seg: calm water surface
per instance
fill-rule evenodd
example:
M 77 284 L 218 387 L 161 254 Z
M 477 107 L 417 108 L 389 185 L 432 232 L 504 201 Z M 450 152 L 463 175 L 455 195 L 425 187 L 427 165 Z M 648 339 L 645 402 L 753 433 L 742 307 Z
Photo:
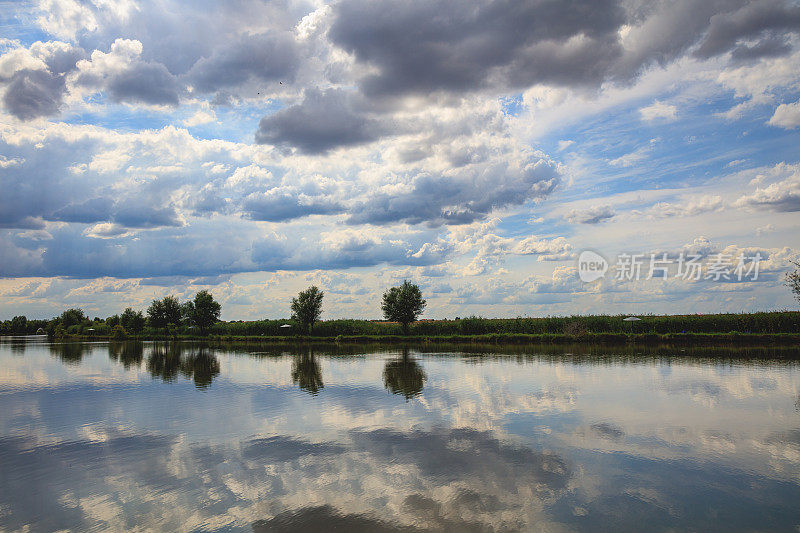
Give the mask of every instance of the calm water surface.
M 6 339 L 0 341 L 0 530 L 57 530 L 280 531 L 442 531 L 795 530 L 800 523 L 800 372 L 798 350 L 650 349 L 579 347 L 511 349 L 485 354 L 393 348 L 276 349 L 268 352 L 147 343 L 56 344 Z

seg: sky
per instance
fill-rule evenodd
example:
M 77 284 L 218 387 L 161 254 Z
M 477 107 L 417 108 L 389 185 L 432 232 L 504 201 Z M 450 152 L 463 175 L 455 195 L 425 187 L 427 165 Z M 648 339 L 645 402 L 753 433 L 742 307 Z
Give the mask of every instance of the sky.
M 325 291 L 323 318 L 379 318 L 381 293 L 406 279 L 419 284 L 428 302 L 424 317 L 733 312 L 798 308 L 782 278 L 800 256 L 800 3 L 788 0 L 573 0 L 275 1 L 70 0 L 0 1 L 0 320 L 21 314 L 46 319 L 71 306 L 101 318 L 170 294 L 186 300 L 206 288 L 223 304 L 223 320 L 287 317 L 292 296 L 312 283 Z M 606 263 L 604 276 L 587 282 L 580 276 L 584 251 L 596 252 Z M 692 256 L 702 266 L 699 279 L 681 274 L 682 261 Z M 641 266 L 641 275 L 624 276 L 626 259 Z

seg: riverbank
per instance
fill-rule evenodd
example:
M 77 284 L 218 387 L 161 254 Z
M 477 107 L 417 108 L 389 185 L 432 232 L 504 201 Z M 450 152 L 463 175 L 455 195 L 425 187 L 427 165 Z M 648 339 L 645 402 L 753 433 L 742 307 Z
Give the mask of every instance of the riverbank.
M 398 323 L 373 320 L 339 319 L 319 321 L 314 324 L 309 335 L 300 334 L 301 327 L 291 320 L 222 321 L 212 325 L 207 335 L 200 335 L 198 329 L 186 324 L 172 324 L 165 328 L 157 328 L 147 323 L 127 332 L 120 324 L 112 327 L 102 320 L 86 321 L 65 328 L 52 321 L 45 330 L 55 339 L 106 340 L 113 339 L 166 340 L 170 339 L 277 343 L 296 342 L 413 343 L 428 342 L 517 344 L 587 342 L 600 343 L 659 342 L 702 343 L 737 342 L 786 344 L 800 342 L 800 311 L 773 311 L 771 312 L 680 315 L 642 315 L 638 317 L 611 315 L 498 318 L 471 317 L 435 320 L 421 320 L 412 324 L 406 336 Z
M 113 339 L 109 336 L 85 335 L 66 336 L 61 339 L 83 342 L 120 340 L 205 342 L 210 345 L 221 344 L 273 345 L 278 344 L 333 344 L 337 343 L 356 344 L 422 344 L 431 343 L 454 344 L 498 344 L 507 345 L 583 343 L 594 344 L 692 344 L 711 345 L 728 343 L 781 345 L 785 346 L 800 345 L 800 333 L 669 333 L 665 334 L 645 333 L 585 333 L 578 335 L 556 334 L 502 334 L 456 335 L 359 335 L 313 336 L 300 335 L 288 336 L 250 336 L 216 335 L 203 336 L 189 335 L 151 335 L 129 336 L 124 339 Z

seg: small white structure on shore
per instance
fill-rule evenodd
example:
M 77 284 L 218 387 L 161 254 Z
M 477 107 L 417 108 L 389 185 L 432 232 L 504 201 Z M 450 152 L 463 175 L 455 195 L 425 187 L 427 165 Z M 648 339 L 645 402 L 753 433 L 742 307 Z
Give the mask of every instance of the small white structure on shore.
M 283 329 L 284 328 L 290 328 L 293 326 L 290 324 L 284 324 L 280 326 L 279 327 Z
M 632 322 L 641 321 L 641 319 L 640 318 L 631 316 L 624 319 L 623 320 L 623 321 L 628 322 Z

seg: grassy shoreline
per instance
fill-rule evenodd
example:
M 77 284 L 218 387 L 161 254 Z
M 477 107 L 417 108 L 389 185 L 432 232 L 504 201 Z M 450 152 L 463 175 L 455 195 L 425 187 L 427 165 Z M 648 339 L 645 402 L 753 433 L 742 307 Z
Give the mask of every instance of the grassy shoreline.
M 213 325 L 207 335 L 200 335 L 200 331 L 186 324 L 172 324 L 165 328 L 156 328 L 149 324 L 142 325 L 134 333 L 118 326 L 110 327 L 102 321 L 87 321 L 64 328 L 54 321 L 45 330 L 52 339 L 68 338 L 84 341 L 128 338 L 142 340 L 201 340 L 209 342 L 278 343 L 383 343 L 388 344 L 441 342 L 464 344 L 559 344 L 577 342 L 613 344 L 630 343 L 693 343 L 702 344 L 732 342 L 800 345 L 800 311 L 773 311 L 768 312 L 679 315 L 641 315 L 639 321 L 625 321 L 625 315 L 591 315 L 501 318 L 472 317 L 436 320 L 421 320 L 412 324 L 408 335 L 404 335 L 400 325 L 393 322 L 347 319 L 326 320 L 315 323 L 309 335 L 300 334 L 300 327 L 290 320 L 221 321 Z
M 454 344 L 563 344 L 576 343 L 599 344 L 624 344 L 628 343 L 643 344 L 709 344 L 732 343 L 787 345 L 800 345 L 800 333 L 750 333 L 731 332 L 727 333 L 584 333 L 579 335 L 557 334 L 525 334 L 501 333 L 466 335 L 359 335 L 313 336 L 298 335 L 292 336 L 251 336 L 211 335 L 206 337 L 187 335 L 150 335 L 130 336 L 123 340 L 152 341 L 201 341 L 211 345 L 225 343 L 269 345 L 304 344 L 330 344 L 334 343 L 357 344 L 424 344 L 431 343 Z M 85 342 L 115 340 L 108 336 L 70 335 L 60 339 Z

